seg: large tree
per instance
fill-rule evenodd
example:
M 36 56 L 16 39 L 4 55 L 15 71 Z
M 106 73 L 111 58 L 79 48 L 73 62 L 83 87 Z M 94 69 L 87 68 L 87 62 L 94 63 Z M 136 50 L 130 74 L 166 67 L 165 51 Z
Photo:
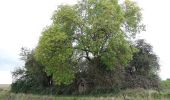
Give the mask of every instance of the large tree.
M 137 50 L 132 46 L 131 41 L 132 38 L 135 38 L 136 34 L 144 30 L 144 26 L 141 22 L 142 19 L 140 9 L 134 2 L 127 0 L 122 4 L 117 0 L 82 0 L 76 4 L 72 6 L 68 5 L 61 5 L 55 12 L 52 18 L 53 23 L 43 31 L 38 44 L 36 48 L 35 53 L 37 60 L 41 62 L 45 67 L 46 72 L 50 75 L 53 75 L 53 78 L 56 84 L 70 84 L 75 77 L 75 73 L 81 72 L 85 69 L 92 70 L 94 66 L 98 68 L 99 67 L 105 67 L 101 70 L 113 70 L 117 67 L 124 66 L 132 59 L 132 55 Z M 87 62 L 87 66 L 80 66 L 82 62 Z M 88 65 L 91 64 L 91 66 Z

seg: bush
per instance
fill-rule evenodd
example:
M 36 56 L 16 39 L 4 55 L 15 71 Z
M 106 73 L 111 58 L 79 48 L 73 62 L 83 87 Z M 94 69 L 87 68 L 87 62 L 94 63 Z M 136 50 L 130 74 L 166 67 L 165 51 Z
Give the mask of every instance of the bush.
M 162 89 L 170 89 L 170 79 L 169 79 L 162 81 L 161 84 Z

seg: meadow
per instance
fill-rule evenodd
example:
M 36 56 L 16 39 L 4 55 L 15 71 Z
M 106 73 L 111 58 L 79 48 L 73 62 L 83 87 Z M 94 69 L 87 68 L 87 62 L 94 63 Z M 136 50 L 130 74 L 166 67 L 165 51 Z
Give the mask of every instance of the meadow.
M 81 95 L 73 96 L 51 95 L 41 95 L 25 94 L 21 93 L 15 94 L 10 92 L 10 86 L 8 85 L 0 85 L 0 100 L 170 100 L 170 92 L 167 90 L 162 91 L 158 92 L 154 90 L 145 90 L 140 88 L 138 89 L 130 89 L 122 91 L 116 94 L 114 93 L 105 94 L 91 95 Z

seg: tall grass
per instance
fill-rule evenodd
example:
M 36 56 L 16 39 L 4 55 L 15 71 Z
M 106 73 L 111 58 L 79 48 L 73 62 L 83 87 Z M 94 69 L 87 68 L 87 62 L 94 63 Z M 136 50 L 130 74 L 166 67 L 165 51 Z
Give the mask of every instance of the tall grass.
M 166 92 L 159 92 L 151 90 L 137 89 L 132 89 L 134 90 L 129 90 L 121 91 L 121 92 L 117 94 L 113 94 L 111 93 L 102 95 L 102 94 L 98 96 L 91 96 L 87 95 L 83 96 L 84 95 L 78 96 L 59 96 L 41 95 L 24 94 L 20 93 L 20 94 L 9 93 L 11 92 L 4 90 L 0 91 L 0 100 L 170 100 L 170 93 Z

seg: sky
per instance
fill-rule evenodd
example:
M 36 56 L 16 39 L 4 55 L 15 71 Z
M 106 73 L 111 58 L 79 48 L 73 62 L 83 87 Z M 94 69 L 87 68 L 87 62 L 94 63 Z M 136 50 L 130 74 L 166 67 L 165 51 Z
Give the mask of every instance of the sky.
M 55 10 L 56 10 L 58 5 L 63 4 L 75 4 L 77 0 L 0 0 L 0 84 L 9 84 L 12 82 L 12 78 L 11 71 L 12 71 L 17 67 L 23 66 L 23 62 L 20 61 L 19 56 L 20 51 L 21 47 L 26 47 L 31 49 L 36 47 L 35 46 L 37 45 L 39 37 L 44 27 L 48 25 L 50 25 L 51 21 L 50 19 L 54 11 Z M 169 44 L 170 42 L 169 35 L 170 37 L 170 31 L 168 27 L 170 23 L 170 13 L 168 13 L 170 8 L 170 1 L 168 0 L 135 0 L 142 9 L 143 17 L 143 22 L 146 26 L 146 32 L 143 32 L 137 37 L 146 39 L 146 41 L 152 45 L 154 51 L 158 56 L 160 60 L 161 69 L 159 74 L 162 79 L 170 78 L 170 73 L 169 75 L 170 67 L 170 62 L 168 59 L 170 48 Z

